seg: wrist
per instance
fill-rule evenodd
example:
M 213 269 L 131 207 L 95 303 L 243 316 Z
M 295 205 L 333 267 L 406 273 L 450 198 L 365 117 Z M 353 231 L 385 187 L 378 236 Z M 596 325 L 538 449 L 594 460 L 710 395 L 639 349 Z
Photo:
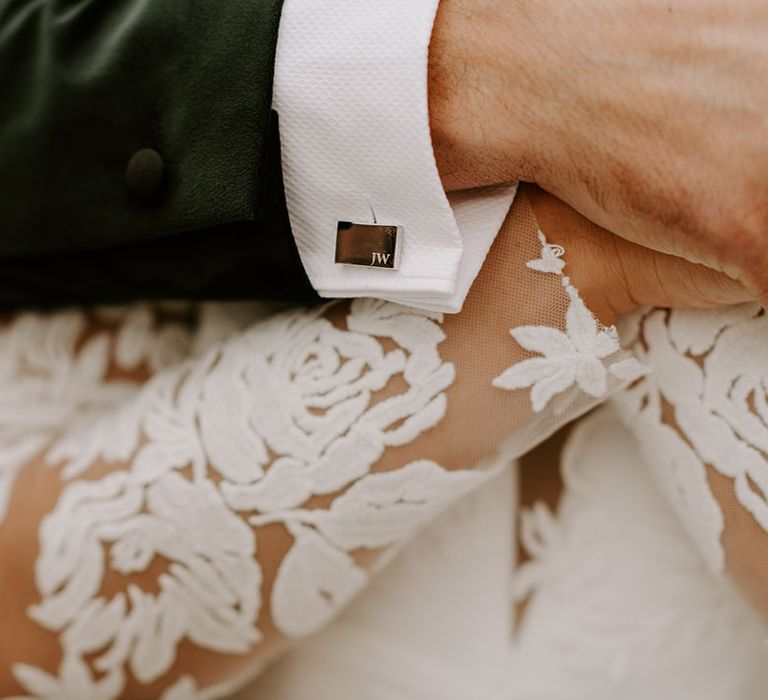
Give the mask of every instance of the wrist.
M 525 36 L 525 21 L 514 21 L 514 11 L 485 0 L 441 0 L 430 44 L 428 82 L 431 129 L 436 161 L 444 185 L 448 191 L 534 178 L 534 169 L 530 166 L 538 160 L 535 154 L 536 138 L 529 128 L 535 108 L 533 104 L 534 95 L 526 95 L 525 81 L 521 80 L 518 73 L 530 73 L 526 67 L 540 62 L 532 57 Z

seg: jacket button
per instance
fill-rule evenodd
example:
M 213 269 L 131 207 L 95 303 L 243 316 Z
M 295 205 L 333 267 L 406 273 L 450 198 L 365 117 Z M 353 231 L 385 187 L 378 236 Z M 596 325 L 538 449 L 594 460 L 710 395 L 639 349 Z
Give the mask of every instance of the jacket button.
M 150 202 L 158 197 L 163 187 L 165 166 L 162 158 L 156 150 L 149 148 L 144 148 L 133 154 L 128 163 L 126 170 L 126 183 L 128 191 L 137 199 L 143 202 Z

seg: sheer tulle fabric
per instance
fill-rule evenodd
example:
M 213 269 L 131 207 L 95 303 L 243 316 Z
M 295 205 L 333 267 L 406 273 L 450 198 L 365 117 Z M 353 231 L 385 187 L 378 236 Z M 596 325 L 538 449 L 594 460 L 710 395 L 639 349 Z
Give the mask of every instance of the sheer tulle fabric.
M 2 694 L 41 698 L 220 697 L 257 672 L 290 642 L 323 628 L 369 581 L 381 564 L 447 505 L 482 484 L 498 468 L 645 372 L 643 366 L 619 347 L 617 329 L 602 327 L 566 275 L 567 252 L 546 241 L 524 196 L 519 198 L 490 256 L 494 260 L 476 282 L 464 313 L 448 318 L 376 300 L 355 300 L 312 310 L 290 310 L 253 322 L 265 310 L 216 306 L 189 309 L 140 307 L 9 319 L 0 337 L 1 411 L 6 418 L 0 436 L 0 555 L 7 564 L 0 575 L 5 625 Z
M 714 572 L 728 571 L 768 621 L 768 393 L 768 318 L 757 304 L 747 304 L 709 311 L 645 309 L 624 320 L 623 334 L 637 356 L 652 369 L 647 377 L 613 399 L 622 417 L 637 437 L 654 476 Z
M 463 495 L 476 490 L 518 455 L 610 396 L 643 448 L 646 462 L 714 571 L 728 570 L 759 605 L 765 607 L 768 468 L 766 326 L 763 313 L 753 304 L 708 312 L 645 310 L 625 320 L 622 336 L 636 357 L 620 348 L 616 329 L 601 326 L 568 278 L 568 252 L 556 245 L 557 231 L 542 233 L 524 192 L 518 199 L 462 314 L 449 318 L 371 299 L 339 303 L 316 309 L 275 310 L 256 306 L 143 306 L 7 318 L 0 333 L 0 619 L 0 692 L 5 696 L 44 698 L 214 698 L 230 692 L 296 640 L 322 629 L 421 528 Z M 543 560 L 558 561 L 551 522 L 540 510 L 528 516 L 523 533 L 535 559 L 518 576 L 522 592 L 544 590 L 555 581 Z

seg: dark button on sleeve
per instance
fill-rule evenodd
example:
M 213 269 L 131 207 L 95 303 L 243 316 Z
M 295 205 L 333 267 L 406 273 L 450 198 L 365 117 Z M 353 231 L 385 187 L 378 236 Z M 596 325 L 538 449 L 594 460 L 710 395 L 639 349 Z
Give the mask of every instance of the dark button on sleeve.
M 157 199 L 161 193 L 163 187 L 165 167 L 163 159 L 156 150 L 149 148 L 138 150 L 130 159 L 126 169 L 126 185 L 129 192 L 137 199 L 143 202 L 150 202 Z

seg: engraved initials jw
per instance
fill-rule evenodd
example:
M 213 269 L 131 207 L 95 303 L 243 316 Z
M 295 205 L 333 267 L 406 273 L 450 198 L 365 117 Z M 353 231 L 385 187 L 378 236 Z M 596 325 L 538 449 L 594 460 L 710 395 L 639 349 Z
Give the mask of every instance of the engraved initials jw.
M 370 264 L 371 266 L 378 265 L 382 265 L 384 266 L 388 265 L 391 255 L 392 254 L 388 253 L 372 252 L 372 261 Z

